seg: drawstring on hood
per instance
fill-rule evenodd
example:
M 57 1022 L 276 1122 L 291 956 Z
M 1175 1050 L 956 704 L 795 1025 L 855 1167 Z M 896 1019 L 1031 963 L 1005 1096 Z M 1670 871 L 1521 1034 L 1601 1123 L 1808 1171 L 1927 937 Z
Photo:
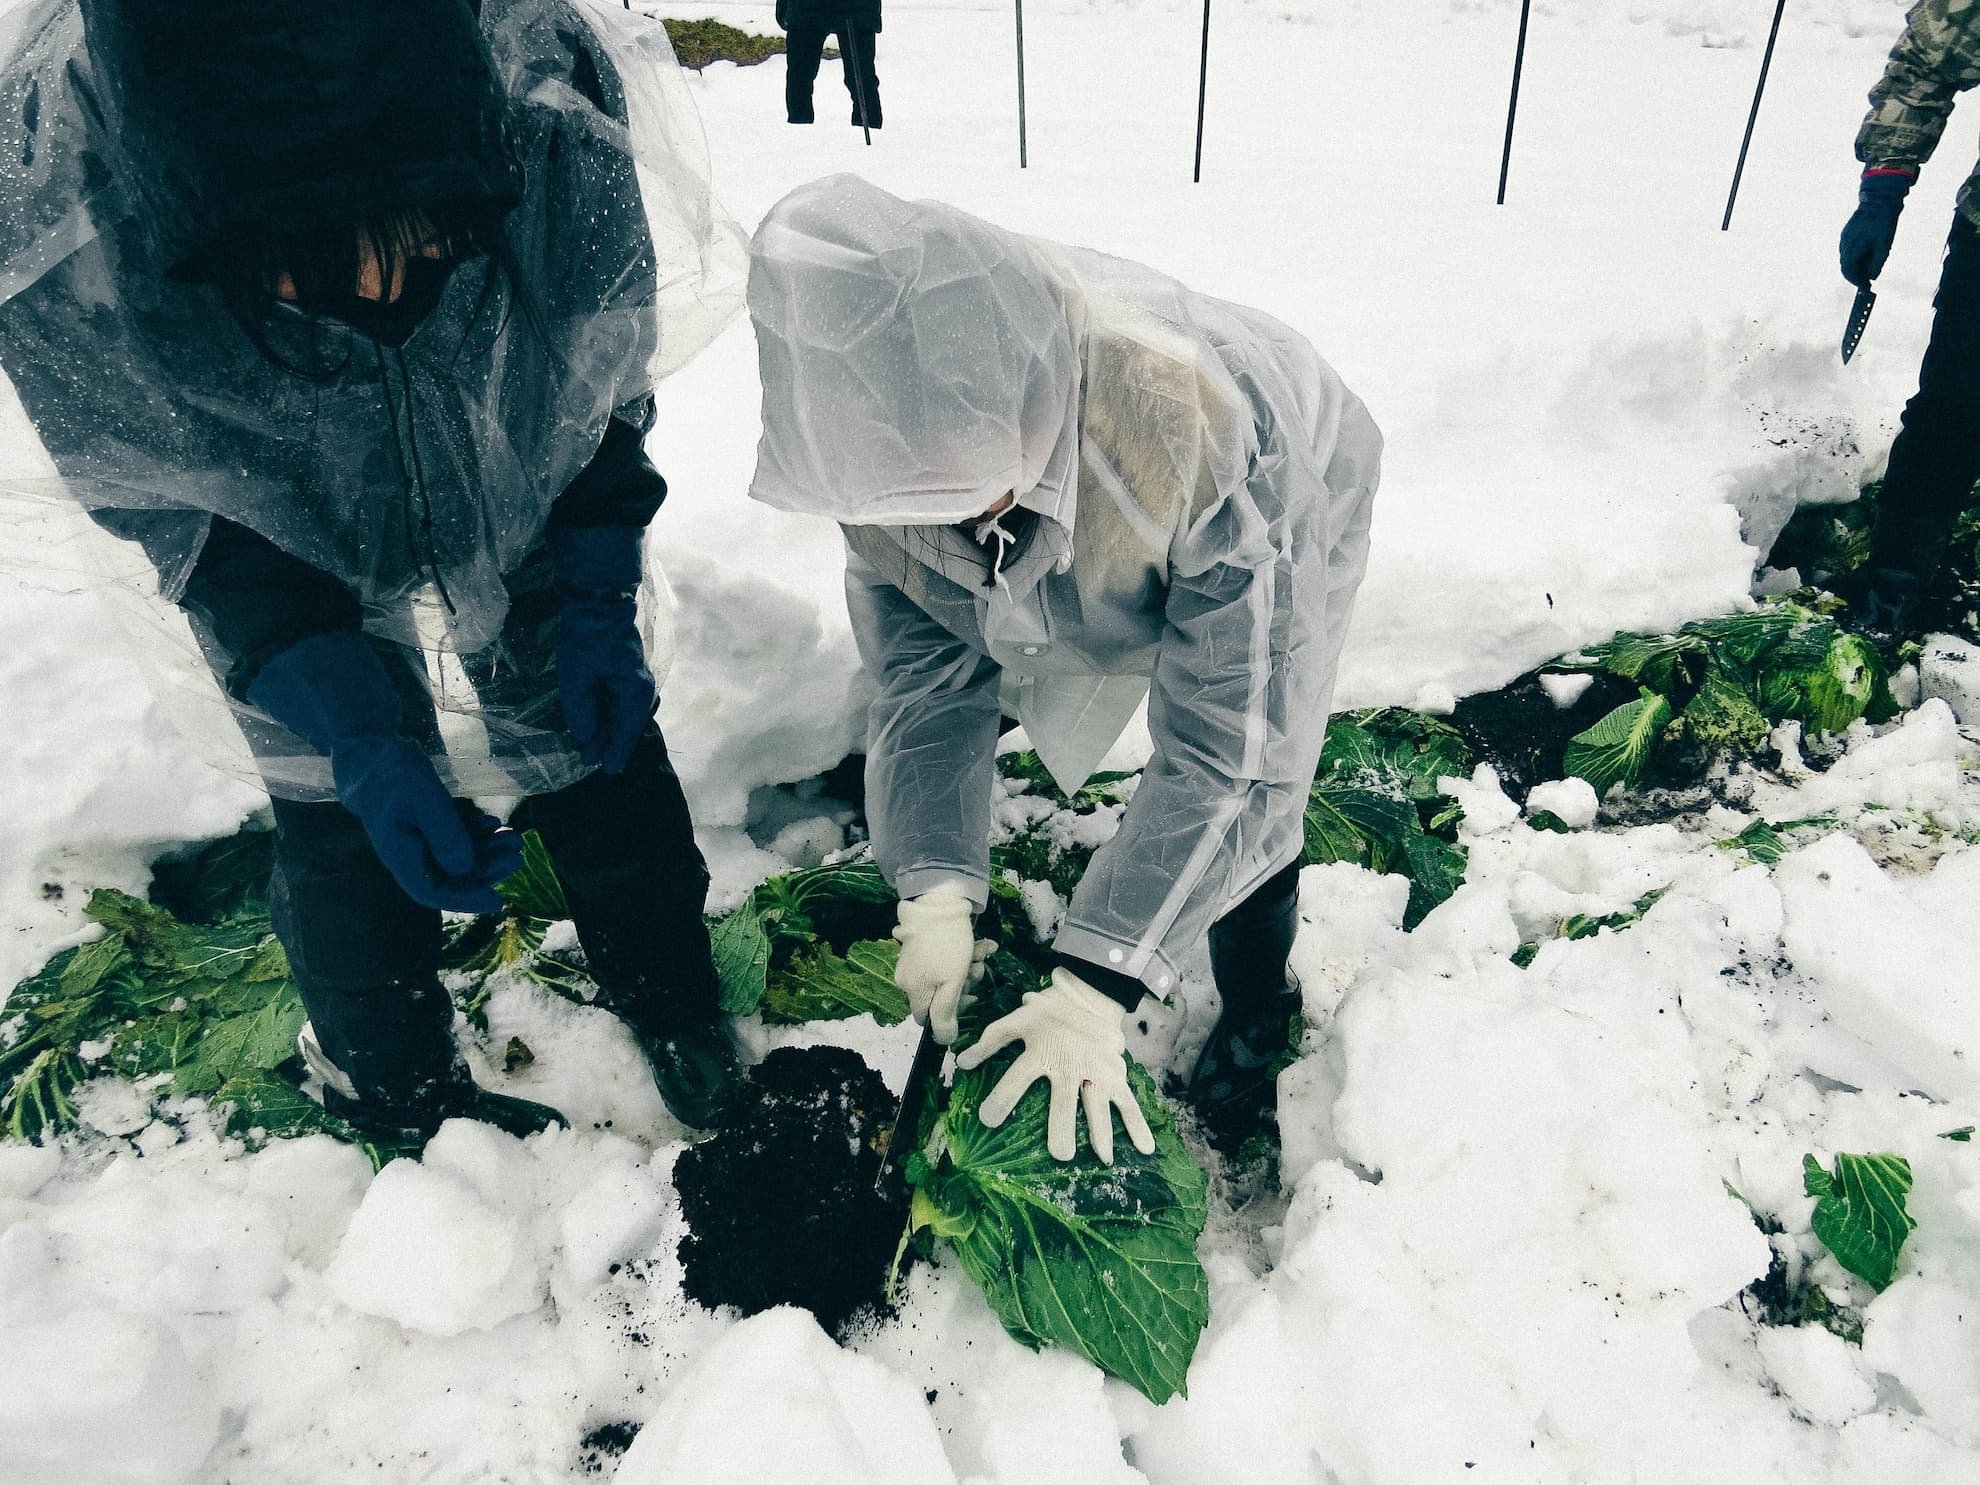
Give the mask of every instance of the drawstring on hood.
M 985 587 L 993 585 L 1009 596 L 1010 590 L 1004 569 L 1005 562 L 1017 538 L 1003 524 L 1005 517 L 1017 508 L 1014 504 L 998 512 L 985 523 L 976 526 L 972 535 L 981 546 L 994 539 L 997 545 L 990 564 L 990 583 Z

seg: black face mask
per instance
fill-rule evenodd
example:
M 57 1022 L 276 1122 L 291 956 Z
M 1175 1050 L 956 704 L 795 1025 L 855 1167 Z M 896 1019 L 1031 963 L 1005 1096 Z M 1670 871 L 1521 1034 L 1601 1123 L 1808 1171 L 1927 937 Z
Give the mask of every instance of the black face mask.
M 391 302 L 364 298 L 354 292 L 305 306 L 308 311 L 335 319 L 390 350 L 403 346 L 437 306 L 460 260 L 415 256 L 406 261 L 401 271 L 401 293 Z

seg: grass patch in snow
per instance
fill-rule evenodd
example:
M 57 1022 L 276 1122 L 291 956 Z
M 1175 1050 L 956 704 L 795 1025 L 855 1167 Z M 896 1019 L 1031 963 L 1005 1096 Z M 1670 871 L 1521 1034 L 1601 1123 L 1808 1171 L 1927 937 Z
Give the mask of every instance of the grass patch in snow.
M 717 61 L 728 61 L 740 66 L 753 66 L 785 53 L 786 45 L 783 36 L 747 32 L 714 19 L 667 19 L 663 23 L 682 67 L 698 71 Z

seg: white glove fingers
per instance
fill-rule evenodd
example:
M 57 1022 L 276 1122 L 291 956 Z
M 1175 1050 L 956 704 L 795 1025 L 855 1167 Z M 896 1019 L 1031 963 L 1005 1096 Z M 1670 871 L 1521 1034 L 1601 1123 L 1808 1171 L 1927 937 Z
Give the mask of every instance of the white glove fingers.
M 1109 1097 L 1090 1081 L 1081 1088 L 1081 1101 L 1086 1118 L 1089 1140 L 1095 1154 L 1102 1164 L 1112 1166 L 1114 1158 L 1112 1107 Z
M 1022 1008 L 1001 1018 L 987 1027 L 978 1042 L 958 1056 L 957 1063 L 959 1070 L 970 1071 L 1015 1041 L 1021 1040 L 1027 1035 L 1028 1019 L 1020 1020 L 1023 1013 Z
M 980 1116 L 986 1127 L 995 1128 L 1001 1126 L 1035 1081 L 1046 1073 L 1041 1059 L 1027 1049 L 1002 1077 L 980 1107 Z
M 1054 1159 L 1064 1162 L 1073 1159 L 1077 1149 L 1077 1123 L 1078 1099 L 1072 1077 L 1055 1077 L 1050 1080 L 1050 1100 L 1047 1129 L 1047 1149 Z
M 1144 1155 L 1152 1155 L 1156 1148 L 1155 1138 L 1130 1084 L 1124 1078 L 1113 1098 L 1113 1105 L 1119 1109 L 1123 1126 L 1134 1148 Z
M 941 1046 L 950 1046 L 959 1036 L 958 1014 L 962 996 L 959 988 L 954 995 L 937 995 L 932 1002 L 927 1022 L 931 1027 L 936 1040 Z

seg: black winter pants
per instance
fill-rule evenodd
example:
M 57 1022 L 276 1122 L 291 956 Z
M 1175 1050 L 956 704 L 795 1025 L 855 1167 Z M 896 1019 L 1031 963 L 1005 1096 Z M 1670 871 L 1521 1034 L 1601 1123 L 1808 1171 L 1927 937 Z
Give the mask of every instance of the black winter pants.
M 438 982 L 441 914 L 409 899 L 377 857 L 358 819 L 340 804 L 277 800 L 271 911 L 311 1024 L 326 1054 L 365 1092 L 410 1097 L 422 1083 L 447 1073 L 455 1059 L 451 1000 Z M 709 880 L 681 787 L 657 724 L 650 724 L 624 773 L 592 772 L 566 788 L 527 797 L 513 814 L 514 826 L 538 831 L 552 857 L 594 980 L 619 1013 L 646 1022 L 715 1012 L 719 995 L 703 913 Z M 509 577 L 510 610 L 498 656 L 462 657 L 479 694 L 547 727 L 560 725 L 553 652 L 559 607 L 545 552 L 537 552 Z M 431 745 L 438 740 L 432 702 L 401 651 L 383 644 L 378 649 L 402 695 L 402 731 Z M 229 657 L 210 652 L 216 672 L 225 675 Z
M 454 1060 L 451 1000 L 438 981 L 441 914 L 411 900 L 377 858 L 357 818 L 338 804 L 275 800 L 274 923 L 322 1049 L 365 1091 L 410 1097 L 423 1082 L 445 1075 Z M 568 788 L 528 799 L 516 811 L 513 824 L 540 832 L 555 864 L 595 981 L 631 1016 L 714 1012 L 718 995 L 702 913 L 709 875 L 694 841 L 687 806 L 657 725 L 640 742 L 626 771 L 614 777 L 596 771 Z
M 1872 565 L 1909 571 L 1928 581 L 1943 557 L 1952 532 L 1980 477 L 1980 231 L 1962 215 L 1953 228 L 1936 299 L 1933 331 L 1920 369 L 1920 388 L 1902 413 L 1902 428 L 1892 448 L 1878 511 Z
M 882 116 L 875 61 L 876 33 L 865 25 L 849 24 L 830 31 L 799 28 L 786 33 L 786 87 L 787 119 L 792 123 L 814 122 L 813 89 L 828 38 L 836 38 L 840 49 L 846 87 L 852 102 L 851 122 L 861 124 L 861 83 L 865 94 L 865 123 L 872 128 L 882 127 Z

